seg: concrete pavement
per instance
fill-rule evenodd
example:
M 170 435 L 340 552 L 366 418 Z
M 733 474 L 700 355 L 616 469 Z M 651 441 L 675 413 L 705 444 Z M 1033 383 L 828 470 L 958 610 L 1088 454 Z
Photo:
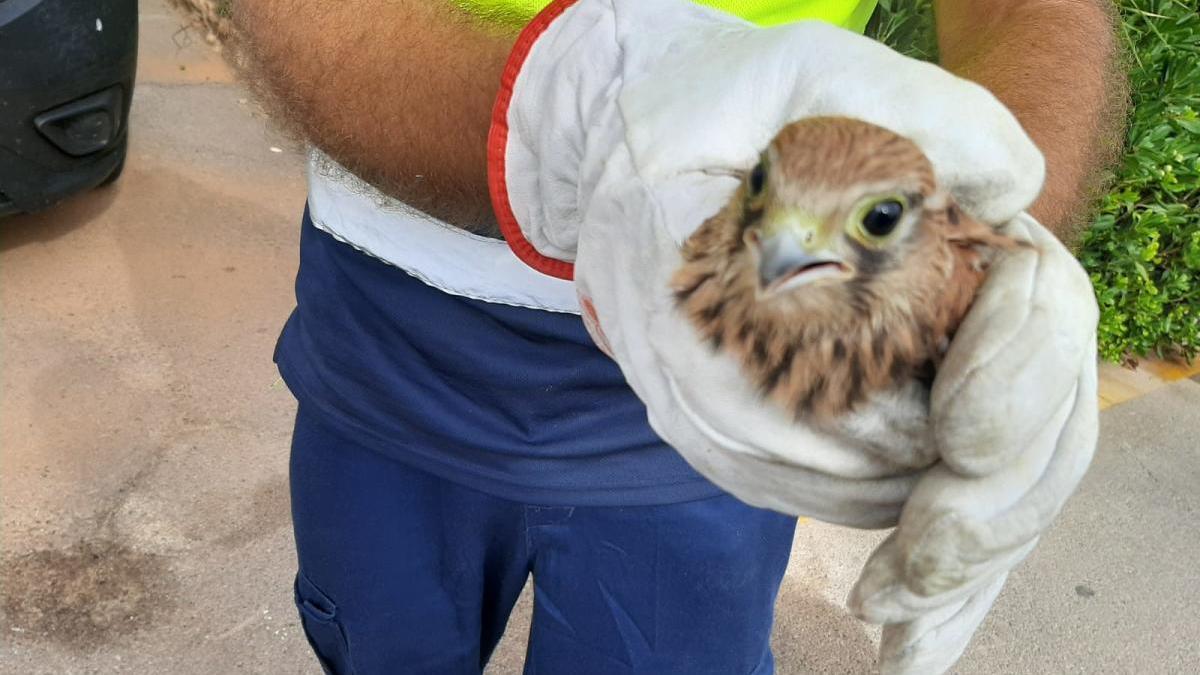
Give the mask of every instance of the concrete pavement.
M 286 457 L 293 403 L 270 362 L 272 343 L 292 303 L 290 282 L 296 266 L 297 219 L 304 200 L 301 153 L 268 128 L 219 56 L 161 0 L 142 0 L 140 74 L 131 114 L 131 146 L 125 174 L 113 187 L 81 196 L 50 211 L 0 222 L 0 288 L 3 383 L 0 404 L 0 537 L 3 547 L 0 670 L 5 673 L 287 673 L 313 670 L 296 622 L 288 580 L 294 564 L 287 518 Z
M 142 0 L 142 51 L 127 172 L 114 187 L 82 196 L 46 213 L 0 221 L 0 546 L 0 673 L 319 673 L 299 630 L 289 591 L 293 565 L 286 485 L 287 445 L 294 405 L 269 359 L 276 334 L 291 307 L 299 213 L 304 195 L 301 152 L 269 127 L 216 54 L 161 0 Z M 959 667 L 958 673 L 1194 673 L 1200 660 L 1200 538 L 1196 534 L 1200 384 L 1184 379 L 1104 412 L 1101 449 L 1084 485 L 1030 559 L 1016 572 Z M 883 533 L 863 533 L 803 520 L 780 599 L 774 638 L 780 673 L 870 673 L 878 632 L 848 617 L 842 603 L 859 567 Z M 489 670 L 490 675 L 519 674 L 530 605 L 525 597 Z

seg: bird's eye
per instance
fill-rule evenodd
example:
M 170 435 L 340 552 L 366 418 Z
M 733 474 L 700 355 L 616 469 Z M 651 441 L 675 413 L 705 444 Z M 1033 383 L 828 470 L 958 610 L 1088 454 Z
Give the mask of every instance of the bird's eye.
M 905 204 L 898 198 L 887 198 L 869 204 L 863 211 L 860 219 L 861 231 L 868 237 L 875 239 L 883 239 L 895 231 L 905 210 Z
M 748 177 L 749 197 L 756 197 L 761 194 L 765 186 L 766 178 L 766 169 L 764 163 L 761 161 L 753 167 Z

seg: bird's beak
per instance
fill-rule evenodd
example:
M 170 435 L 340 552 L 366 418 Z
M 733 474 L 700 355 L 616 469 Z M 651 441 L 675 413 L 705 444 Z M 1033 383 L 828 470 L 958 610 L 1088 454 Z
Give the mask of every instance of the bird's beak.
M 850 268 L 840 256 L 829 249 L 829 241 L 820 220 L 796 210 L 783 210 L 766 216 L 761 229 L 750 228 L 746 233 L 747 242 L 758 255 L 761 288 L 767 292 L 774 293 L 823 279 L 844 278 L 850 276 Z

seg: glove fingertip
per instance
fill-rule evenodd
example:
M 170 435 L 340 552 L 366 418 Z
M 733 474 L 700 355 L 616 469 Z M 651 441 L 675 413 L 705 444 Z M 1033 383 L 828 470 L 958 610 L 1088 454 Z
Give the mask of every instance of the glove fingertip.
M 965 650 L 966 644 L 947 648 L 927 645 L 924 636 L 911 644 L 906 642 L 903 627 L 889 627 L 884 629 L 885 635 L 880 648 L 880 662 L 879 667 L 881 675 L 936 675 L 948 671 Z M 901 643 L 894 647 L 890 642 Z M 889 639 L 890 635 L 897 636 Z
M 891 589 L 886 589 L 875 592 L 860 592 L 856 585 L 847 601 L 847 606 L 851 614 L 856 618 L 867 623 L 878 625 L 884 625 L 909 620 L 911 612 L 905 612 L 896 599 L 896 592 Z
M 923 610 L 911 605 L 912 593 L 899 581 L 885 582 L 878 580 L 860 579 L 851 590 L 846 602 L 847 607 L 851 614 L 860 620 L 877 625 L 887 625 L 910 621 L 919 616 Z

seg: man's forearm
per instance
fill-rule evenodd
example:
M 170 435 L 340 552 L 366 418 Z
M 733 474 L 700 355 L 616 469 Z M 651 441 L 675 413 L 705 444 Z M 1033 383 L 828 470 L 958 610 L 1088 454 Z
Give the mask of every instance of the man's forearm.
M 955 73 L 984 85 L 1010 108 L 1045 155 L 1048 173 L 1043 193 L 1030 212 L 1064 240 L 1072 239 L 1072 228 L 1087 209 L 1087 201 L 1094 197 L 1103 166 L 1116 156 L 1125 119 L 1126 89 L 1120 68 L 1111 8 L 1107 0 L 937 0 L 935 6 L 942 65 Z
M 284 116 L 306 139 L 385 192 L 437 217 L 468 227 L 484 225 L 492 219 L 486 184 L 486 142 L 491 110 L 503 66 L 515 36 L 486 31 L 455 9 L 449 0 L 359 0 L 351 3 L 326 0 L 238 0 L 233 14 L 250 56 L 252 77 L 276 113 Z

